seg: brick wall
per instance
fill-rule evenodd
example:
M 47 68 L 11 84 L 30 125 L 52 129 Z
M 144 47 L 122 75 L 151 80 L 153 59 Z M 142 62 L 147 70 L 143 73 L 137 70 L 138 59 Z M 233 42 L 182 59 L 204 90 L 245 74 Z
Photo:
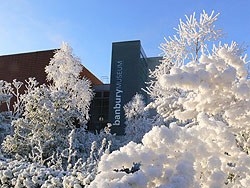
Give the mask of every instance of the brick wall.
M 47 83 L 46 78 L 45 67 L 49 64 L 50 60 L 53 56 L 56 49 L 52 49 L 54 50 L 50 50 L 34 52 L 18 54 L 0 56 L 0 80 L 4 80 L 8 82 L 12 82 L 13 79 L 24 82 L 27 78 L 31 77 L 35 77 L 40 84 Z M 80 75 L 81 77 L 85 76 L 87 78 L 91 81 L 93 85 L 99 84 L 103 84 L 100 80 L 93 75 L 90 71 L 83 66 L 83 70 Z M 0 107 L 0 111 L 2 111 L 4 107 Z

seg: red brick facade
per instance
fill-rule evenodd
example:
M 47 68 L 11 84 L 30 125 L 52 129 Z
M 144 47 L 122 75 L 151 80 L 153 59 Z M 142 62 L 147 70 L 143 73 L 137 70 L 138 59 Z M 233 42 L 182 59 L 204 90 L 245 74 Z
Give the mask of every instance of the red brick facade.
M 14 79 L 24 82 L 24 80 L 30 77 L 35 77 L 40 84 L 45 83 L 47 83 L 46 80 L 45 66 L 49 65 L 50 60 L 53 56 L 55 51 L 55 49 L 52 50 L 42 51 L 26 53 L 1 56 L 0 57 L 0 80 L 4 80 L 10 82 Z M 81 76 L 85 76 L 87 78 L 91 81 L 93 85 L 100 84 L 104 84 L 83 66 L 83 70 L 81 74 Z
M 54 55 L 55 49 L 51 50 L 34 52 L 18 54 L 0 56 L 0 80 L 3 80 L 11 83 L 13 79 L 24 82 L 30 77 L 35 77 L 36 79 L 40 84 L 47 83 L 46 78 L 45 67 L 49 64 L 50 60 Z M 93 85 L 100 84 L 104 84 L 83 66 L 83 69 L 80 75 L 81 77 L 85 77 L 91 81 Z M 7 107 L 5 105 L 1 105 L 0 108 L 0 112 L 5 111 Z M 15 100 L 14 96 L 11 101 L 12 105 Z M 20 88 L 23 92 L 24 88 L 24 87 Z

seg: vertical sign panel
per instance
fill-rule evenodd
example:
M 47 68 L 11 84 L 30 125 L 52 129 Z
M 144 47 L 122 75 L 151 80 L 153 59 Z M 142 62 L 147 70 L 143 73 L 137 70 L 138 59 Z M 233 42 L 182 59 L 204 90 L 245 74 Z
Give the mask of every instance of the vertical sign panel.
M 118 42 L 112 44 L 112 51 L 111 74 L 111 78 L 110 89 L 109 118 L 112 125 L 111 129 L 112 133 L 116 133 L 118 135 L 123 135 L 125 128 L 124 120 L 125 122 L 124 108 L 123 110 L 124 105 L 128 103 L 132 98 L 138 90 L 138 80 L 139 76 L 136 64 L 138 64 L 140 60 L 140 41 L 131 41 L 127 42 Z

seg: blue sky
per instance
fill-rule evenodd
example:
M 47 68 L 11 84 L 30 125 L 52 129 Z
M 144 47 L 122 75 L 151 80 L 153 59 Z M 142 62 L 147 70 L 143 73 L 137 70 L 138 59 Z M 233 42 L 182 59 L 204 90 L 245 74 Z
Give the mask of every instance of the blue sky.
M 195 11 L 197 15 L 204 10 L 209 13 L 213 10 L 217 13 L 221 13 L 219 19 L 216 23 L 216 28 L 223 28 L 227 37 L 223 42 L 230 42 L 233 40 L 239 43 L 244 42 L 250 46 L 250 0 L 154 0 L 70 0 L 7 0 L 9 1 L 0 0 L 0 55 L 43 50 L 58 48 L 63 41 L 70 43 L 76 56 L 80 57 L 83 65 L 96 75 L 100 79 L 104 76 L 110 76 L 111 53 L 112 42 L 132 40 L 141 40 L 144 49 L 148 57 L 157 56 L 162 52 L 157 47 L 164 41 L 164 37 L 172 36 L 175 32 L 172 28 L 177 26 L 180 18 L 184 20 L 185 14 L 190 15 Z

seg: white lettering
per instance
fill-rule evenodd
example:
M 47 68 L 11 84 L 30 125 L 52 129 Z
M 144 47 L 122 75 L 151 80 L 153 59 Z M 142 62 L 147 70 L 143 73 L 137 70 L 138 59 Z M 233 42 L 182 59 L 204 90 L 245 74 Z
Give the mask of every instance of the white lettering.
M 123 93 L 122 88 L 122 77 L 123 61 L 117 61 L 117 65 L 116 80 L 116 90 L 115 99 L 115 103 L 114 108 L 113 106 L 115 116 L 115 120 L 113 124 L 113 125 L 120 126 L 121 106 L 122 96 L 121 94 Z

